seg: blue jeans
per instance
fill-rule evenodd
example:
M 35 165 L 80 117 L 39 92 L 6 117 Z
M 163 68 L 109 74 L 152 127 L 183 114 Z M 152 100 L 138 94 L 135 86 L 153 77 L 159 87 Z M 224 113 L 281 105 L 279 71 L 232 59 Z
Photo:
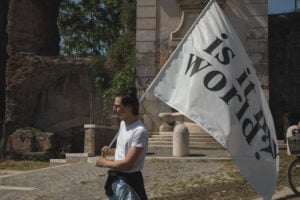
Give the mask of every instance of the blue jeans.
M 116 179 L 112 184 L 113 196 L 109 197 L 109 200 L 140 200 L 140 198 L 132 188 L 126 183 L 122 180 L 120 179 Z

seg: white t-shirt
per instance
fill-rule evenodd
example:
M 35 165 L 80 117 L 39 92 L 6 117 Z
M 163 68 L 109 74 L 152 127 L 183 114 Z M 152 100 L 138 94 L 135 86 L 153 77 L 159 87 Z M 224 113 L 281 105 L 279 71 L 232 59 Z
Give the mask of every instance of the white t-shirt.
M 138 147 L 142 147 L 143 149 L 143 153 L 141 154 L 132 170 L 125 172 L 133 172 L 140 171 L 143 169 L 145 157 L 147 152 L 148 142 L 148 132 L 143 123 L 139 120 L 127 126 L 126 125 L 124 121 L 121 121 L 120 125 L 119 134 L 117 140 L 115 155 L 115 160 L 124 160 L 128 151 L 131 146 Z

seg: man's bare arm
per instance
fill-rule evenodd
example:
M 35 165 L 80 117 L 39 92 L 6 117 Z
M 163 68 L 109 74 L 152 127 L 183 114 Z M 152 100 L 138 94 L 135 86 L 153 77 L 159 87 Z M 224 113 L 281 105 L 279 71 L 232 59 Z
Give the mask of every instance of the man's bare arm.
M 120 160 L 114 161 L 108 160 L 103 156 L 98 157 L 96 163 L 97 166 L 101 166 L 109 168 L 116 170 L 123 171 L 130 171 L 134 166 L 139 157 L 143 151 L 143 148 L 136 147 L 132 146 L 133 147 L 130 147 L 124 160 Z

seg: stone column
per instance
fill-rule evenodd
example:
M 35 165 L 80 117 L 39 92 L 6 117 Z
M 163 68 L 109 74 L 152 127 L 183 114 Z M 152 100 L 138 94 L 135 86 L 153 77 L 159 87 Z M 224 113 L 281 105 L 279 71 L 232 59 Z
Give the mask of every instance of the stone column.
M 156 31 L 157 25 L 157 0 L 137 0 L 137 4 L 136 29 L 136 81 L 139 94 L 140 98 L 144 93 L 144 92 L 155 77 L 157 72 L 156 63 L 157 35 Z M 157 100 L 152 94 L 148 93 L 145 97 L 144 101 L 142 102 L 140 112 L 146 114 L 142 117 L 147 128 L 151 131 L 158 131 L 157 128 L 160 125 L 160 121 L 157 116 L 158 113 L 161 112 L 160 108 L 161 108 L 160 104 Z
M 189 134 L 188 130 L 186 126 L 182 124 L 179 124 L 175 126 L 173 134 L 173 156 L 179 157 L 188 156 L 189 154 Z
M 96 131 L 98 127 L 99 129 L 99 125 L 95 124 L 85 124 L 84 127 L 85 131 L 84 144 L 84 153 L 88 153 L 88 156 L 94 156 L 96 151 L 95 146 L 96 146 L 95 141 L 96 143 Z

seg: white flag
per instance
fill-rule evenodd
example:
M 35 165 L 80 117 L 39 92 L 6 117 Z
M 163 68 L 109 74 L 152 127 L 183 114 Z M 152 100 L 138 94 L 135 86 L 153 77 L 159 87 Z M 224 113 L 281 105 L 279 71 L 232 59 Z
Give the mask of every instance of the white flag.
M 264 199 L 271 199 L 276 187 L 279 164 L 277 141 L 272 116 L 253 67 L 236 33 L 218 5 L 215 1 L 210 1 L 193 25 L 147 90 L 146 94 L 149 91 L 166 103 L 188 117 L 210 134 L 229 151 L 232 158 L 248 181 Z

